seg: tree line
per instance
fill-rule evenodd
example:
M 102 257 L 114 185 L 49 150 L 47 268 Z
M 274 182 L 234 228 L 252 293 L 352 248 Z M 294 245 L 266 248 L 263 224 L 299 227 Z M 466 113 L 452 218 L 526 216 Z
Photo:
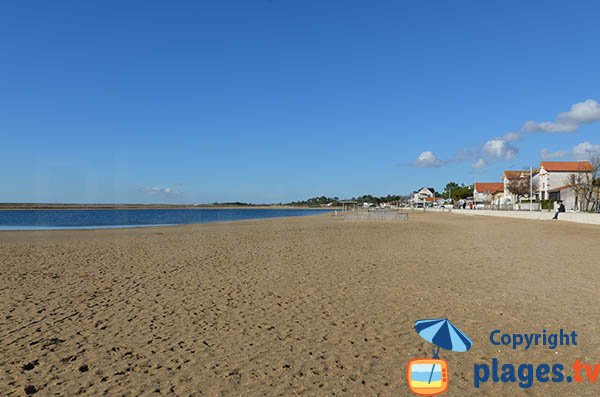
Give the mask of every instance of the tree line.
M 410 197 L 406 195 L 393 195 L 389 194 L 384 196 L 377 196 L 369 194 L 365 194 L 360 196 L 346 199 L 341 199 L 336 196 L 332 197 L 324 196 L 318 196 L 303 200 L 295 201 L 286 204 L 286 205 L 297 206 L 322 206 L 327 205 L 338 206 L 342 205 L 342 201 L 352 201 L 361 204 L 367 203 L 375 205 L 379 205 L 383 203 L 394 204 L 408 202 Z
M 462 184 L 459 184 L 455 182 L 448 182 L 444 188 L 444 189 L 440 196 L 445 199 L 450 199 L 453 201 L 459 201 L 463 199 L 466 199 L 473 196 L 473 187 Z

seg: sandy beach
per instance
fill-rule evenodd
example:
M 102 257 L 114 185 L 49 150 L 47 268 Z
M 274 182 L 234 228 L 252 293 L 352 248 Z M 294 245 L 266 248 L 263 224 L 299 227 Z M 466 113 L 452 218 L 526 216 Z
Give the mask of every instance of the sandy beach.
M 431 356 L 431 346 L 417 335 L 412 326 L 417 319 L 448 317 L 474 340 L 472 349 L 466 353 L 440 352 L 450 367 L 448 396 L 484 395 L 593 396 L 600 394 L 600 383 L 535 383 L 527 390 L 514 383 L 483 383 L 478 390 L 473 387 L 473 366 L 497 357 L 500 363 L 562 363 L 568 366 L 577 359 L 593 364 L 600 363 L 600 309 L 595 305 L 600 291 L 600 226 L 440 214 L 411 214 L 408 222 L 351 222 L 329 215 L 170 227 L 113 230 L 0 232 L 0 395 L 50 395 L 208 395 L 303 395 L 410 396 L 405 379 L 406 364 L 411 358 Z M 560 328 L 578 333 L 578 346 L 534 347 L 527 351 L 491 345 L 488 334 L 496 328 L 508 333 L 557 332 Z

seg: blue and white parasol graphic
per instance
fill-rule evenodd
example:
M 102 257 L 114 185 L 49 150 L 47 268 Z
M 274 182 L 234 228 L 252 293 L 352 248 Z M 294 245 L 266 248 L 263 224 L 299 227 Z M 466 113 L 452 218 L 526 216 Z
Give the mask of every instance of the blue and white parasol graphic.
M 465 352 L 471 348 L 472 342 L 470 338 L 455 326 L 447 319 L 430 319 L 418 320 L 415 324 L 415 329 L 420 336 L 427 341 L 437 346 L 437 351 L 433 348 L 433 359 L 439 358 L 439 352 L 440 348 L 457 352 Z M 434 363 L 429 379 L 430 384 L 431 378 L 435 368 Z

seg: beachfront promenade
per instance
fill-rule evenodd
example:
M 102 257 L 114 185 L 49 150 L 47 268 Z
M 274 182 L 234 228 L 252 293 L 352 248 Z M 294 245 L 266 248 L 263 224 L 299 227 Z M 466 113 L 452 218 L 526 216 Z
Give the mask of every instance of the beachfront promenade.
M 453 214 L 457 214 L 469 216 L 490 216 L 510 218 L 536 220 L 551 220 L 554 215 L 555 211 L 504 211 L 494 210 L 444 209 L 430 209 L 426 212 L 449 212 Z M 578 223 L 600 225 L 600 214 L 581 212 L 566 212 L 559 215 L 559 221 L 573 222 Z

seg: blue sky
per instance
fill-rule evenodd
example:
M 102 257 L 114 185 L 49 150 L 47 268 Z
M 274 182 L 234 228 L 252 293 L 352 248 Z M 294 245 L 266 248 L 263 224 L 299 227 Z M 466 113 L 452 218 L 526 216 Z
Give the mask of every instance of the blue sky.
M 541 159 L 569 160 L 600 154 L 600 99 L 599 2 L 505 1 L 256 1 L 162 2 L 121 0 L 112 2 L 50 1 L 2 1 L 0 9 L 0 202 L 163 202 L 186 203 L 224 201 L 282 202 L 318 195 L 349 197 L 364 194 L 404 194 L 424 185 L 440 188 L 448 182 L 499 181 L 503 170 L 538 164 Z

